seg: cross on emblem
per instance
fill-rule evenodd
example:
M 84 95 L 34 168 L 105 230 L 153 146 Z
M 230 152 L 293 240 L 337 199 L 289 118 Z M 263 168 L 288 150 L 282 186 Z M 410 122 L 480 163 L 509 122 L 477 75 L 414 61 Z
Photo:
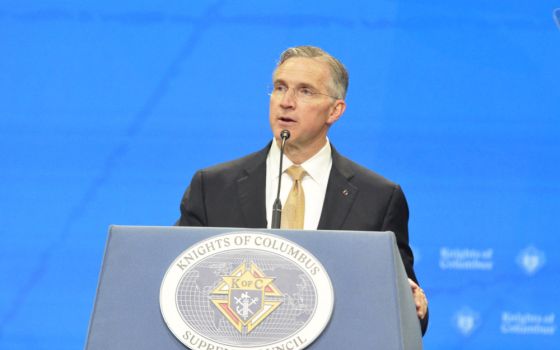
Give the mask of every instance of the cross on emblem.
M 240 297 L 236 297 L 232 294 L 235 300 L 236 308 L 236 312 L 245 320 L 251 315 L 255 313 L 251 310 L 251 306 L 256 305 L 260 298 L 258 297 L 253 297 L 249 296 L 249 291 L 244 291 L 246 292 L 242 292 Z

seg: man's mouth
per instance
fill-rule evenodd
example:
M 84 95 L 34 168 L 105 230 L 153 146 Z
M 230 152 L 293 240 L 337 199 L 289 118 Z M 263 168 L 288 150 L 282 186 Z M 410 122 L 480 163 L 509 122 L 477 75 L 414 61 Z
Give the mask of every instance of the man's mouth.
M 296 120 L 290 117 L 282 116 L 283 117 L 279 117 L 278 120 L 285 123 L 292 123 L 296 122 Z

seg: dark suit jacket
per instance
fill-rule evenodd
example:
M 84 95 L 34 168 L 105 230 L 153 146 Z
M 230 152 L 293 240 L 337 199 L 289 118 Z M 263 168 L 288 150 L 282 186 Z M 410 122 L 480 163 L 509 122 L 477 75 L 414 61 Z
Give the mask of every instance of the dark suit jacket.
M 407 273 L 410 278 L 417 281 L 413 268 L 413 257 L 408 238 L 408 206 L 400 186 L 340 155 L 333 147 L 332 152 L 332 166 L 318 229 L 323 230 L 391 231 L 395 233 L 400 254 Z M 194 176 L 182 199 L 181 206 L 181 216 L 176 225 L 185 226 L 235 227 L 244 228 L 267 228 L 266 209 L 266 160 L 270 144 L 264 149 L 239 159 L 198 171 Z M 421 323 L 424 334 L 427 324 L 427 316 Z

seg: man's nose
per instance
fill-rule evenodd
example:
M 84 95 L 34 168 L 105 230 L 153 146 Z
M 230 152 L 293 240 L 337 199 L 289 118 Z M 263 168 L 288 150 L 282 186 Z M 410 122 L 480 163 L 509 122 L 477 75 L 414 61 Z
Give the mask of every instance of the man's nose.
M 288 89 L 288 90 L 282 97 L 280 101 L 280 103 L 281 107 L 286 108 L 294 108 L 296 104 L 296 98 L 295 89 Z

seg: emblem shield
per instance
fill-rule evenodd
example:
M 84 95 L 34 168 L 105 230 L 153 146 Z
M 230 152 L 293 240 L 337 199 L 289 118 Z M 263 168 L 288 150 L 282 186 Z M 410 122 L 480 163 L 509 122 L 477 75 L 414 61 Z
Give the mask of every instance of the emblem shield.
M 262 288 L 261 290 L 239 289 L 232 289 L 230 293 L 230 297 L 229 302 L 235 314 L 241 319 L 243 323 L 246 323 L 252 319 L 255 315 L 259 313 L 263 306 L 263 298 L 264 294 Z

